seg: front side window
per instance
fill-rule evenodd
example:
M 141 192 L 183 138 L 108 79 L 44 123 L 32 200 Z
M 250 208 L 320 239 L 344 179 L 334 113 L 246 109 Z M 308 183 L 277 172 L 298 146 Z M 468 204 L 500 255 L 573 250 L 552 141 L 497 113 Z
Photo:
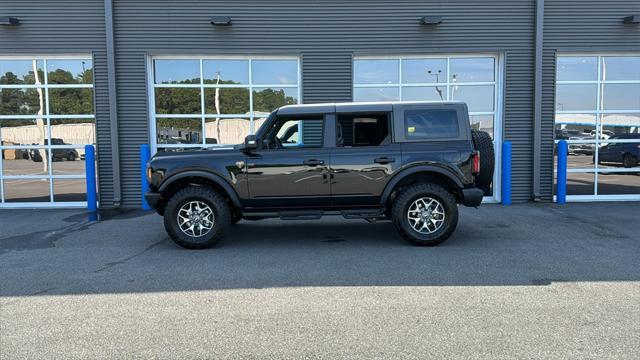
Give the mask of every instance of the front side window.
M 567 185 L 568 196 L 586 196 L 590 197 L 605 195 L 640 198 L 640 178 L 636 175 L 640 170 L 639 158 L 640 144 L 640 54 L 602 55 L 598 54 L 586 55 L 560 54 L 557 59 L 556 68 L 555 121 L 555 141 L 566 140 L 569 147 Z
M 324 121 L 323 117 L 316 117 L 294 118 L 287 117 L 277 119 L 267 131 L 261 140 L 263 149 L 279 150 L 284 149 L 307 148 L 319 148 L 323 146 L 324 132 Z
M 449 109 L 421 109 L 417 110 L 404 110 L 404 121 L 405 137 L 408 139 L 447 139 L 459 137 L 459 129 L 457 111 Z
M 84 155 L 84 145 L 95 144 L 95 123 L 93 93 L 93 63 L 91 57 L 78 57 L 0 58 L 0 153 L 0 203 L 27 203 L 82 202 L 86 200 L 85 163 L 81 159 Z
M 152 112 L 155 123 L 157 147 L 159 151 L 196 147 L 237 144 L 242 142 L 247 134 L 255 133 L 270 112 L 279 107 L 299 103 L 300 95 L 298 58 L 204 58 L 193 59 L 167 58 L 157 58 L 153 60 L 153 71 L 154 105 Z

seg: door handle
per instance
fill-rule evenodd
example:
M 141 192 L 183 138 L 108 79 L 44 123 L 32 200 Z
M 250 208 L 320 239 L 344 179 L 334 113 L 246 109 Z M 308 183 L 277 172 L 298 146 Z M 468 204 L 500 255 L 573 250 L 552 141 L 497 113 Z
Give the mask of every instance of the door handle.
M 386 164 L 395 162 L 395 158 L 391 157 L 379 157 L 375 159 L 374 158 L 374 162 L 380 164 Z
M 324 161 L 322 160 L 314 159 L 311 159 L 303 161 L 303 164 L 309 166 L 313 166 L 324 165 Z

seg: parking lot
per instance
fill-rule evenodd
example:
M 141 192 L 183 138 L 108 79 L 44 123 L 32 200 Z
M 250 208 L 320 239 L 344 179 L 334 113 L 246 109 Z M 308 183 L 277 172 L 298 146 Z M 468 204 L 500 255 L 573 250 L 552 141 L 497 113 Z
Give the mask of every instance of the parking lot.
M 105 213 L 101 222 L 88 223 L 86 214 L 76 210 L 0 211 L 0 358 L 309 358 L 363 357 L 370 358 L 638 358 L 640 344 L 640 203 L 555 204 L 489 205 L 476 209 L 462 208 L 459 228 L 449 241 L 436 248 L 415 248 L 404 243 L 389 223 L 369 224 L 363 221 L 328 218 L 316 222 L 244 221 L 233 227 L 217 248 L 201 251 L 185 251 L 167 239 L 160 216 L 139 211 Z

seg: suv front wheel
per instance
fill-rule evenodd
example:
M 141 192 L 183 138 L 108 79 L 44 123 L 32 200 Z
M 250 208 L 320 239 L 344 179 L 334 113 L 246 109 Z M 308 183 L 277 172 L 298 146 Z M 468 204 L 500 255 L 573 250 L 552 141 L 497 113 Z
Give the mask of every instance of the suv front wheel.
M 447 240 L 456 228 L 458 220 L 458 209 L 454 195 L 438 184 L 430 183 L 418 183 L 405 188 L 398 195 L 391 206 L 391 217 L 396 228 L 402 237 L 411 244 L 419 246 L 435 246 Z
M 211 188 L 200 186 L 190 186 L 180 190 L 171 197 L 164 211 L 164 222 L 165 228 L 174 242 L 180 246 L 189 249 L 202 249 L 211 247 L 217 243 L 231 223 L 231 213 L 228 205 L 223 197 Z

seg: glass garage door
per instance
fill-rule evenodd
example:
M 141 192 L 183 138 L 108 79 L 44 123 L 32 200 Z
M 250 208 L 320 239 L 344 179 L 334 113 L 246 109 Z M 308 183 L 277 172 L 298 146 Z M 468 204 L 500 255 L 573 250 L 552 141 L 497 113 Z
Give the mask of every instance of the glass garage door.
M 580 54 L 563 54 L 558 56 L 556 70 L 555 142 L 564 139 L 569 143 L 567 186 L 567 199 L 576 201 L 585 200 L 640 200 L 640 54 L 602 55 Z
M 469 109 L 472 128 L 488 132 L 496 145 L 502 142 L 501 117 L 501 89 L 500 56 L 496 55 L 473 54 L 469 55 L 447 56 L 443 55 L 395 57 L 355 57 L 353 65 L 353 100 L 357 102 L 362 101 L 441 101 L 458 100 L 466 102 Z M 500 147 L 494 147 L 496 154 L 496 166 L 492 191 L 485 200 L 500 201 L 499 181 L 500 163 Z
M 0 58 L 0 190 L 0 207 L 79 206 L 86 206 L 86 190 L 84 154 L 84 144 L 95 144 L 95 127 L 93 97 L 93 69 L 91 56 L 65 57 Z
M 151 134 L 151 143 L 154 151 L 180 151 L 184 149 L 223 146 L 227 147 L 244 141 L 245 136 L 256 131 L 271 111 L 281 106 L 300 103 L 300 75 L 298 58 L 274 57 L 191 57 L 187 58 L 158 56 L 151 59 L 150 68 L 152 72 L 150 87 L 154 94 L 150 94 Z

